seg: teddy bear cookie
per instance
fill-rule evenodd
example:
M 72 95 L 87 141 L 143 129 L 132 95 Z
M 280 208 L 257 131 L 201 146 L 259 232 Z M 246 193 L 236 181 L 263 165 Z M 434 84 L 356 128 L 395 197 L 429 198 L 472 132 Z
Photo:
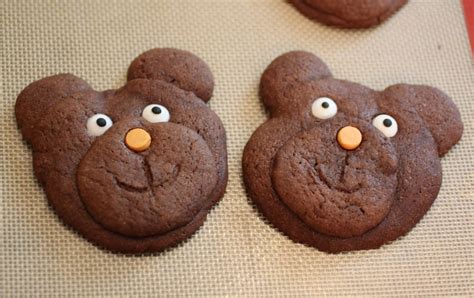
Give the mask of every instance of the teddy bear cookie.
M 300 12 L 309 18 L 319 21 L 328 25 L 332 25 L 347 28 L 365 28 L 377 25 L 381 23 L 406 4 L 408 0 L 289 0 Z
M 309 53 L 297 51 L 284 54 L 273 61 L 263 74 L 260 83 L 260 93 L 262 101 L 270 113 L 270 118 L 253 133 L 244 150 L 243 159 L 243 173 L 245 185 L 248 193 L 264 216 L 276 227 L 293 240 L 332 253 L 376 248 L 403 235 L 412 229 L 428 210 L 439 193 L 442 177 L 440 159 L 461 138 L 463 127 L 458 109 L 448 96 L 434 87 L 400 84 L 391 86 L 382 91 L 375 91 L 359 84 L 333 78 L 327 66 L 317 57 Z
M 212 96 L 214 84 L 212 73 L 204 61 L 191 53 L 175 49 L 153 49 L 138 56 L 129 66 L 127 83 L 119 89 L 100 92 L 92 89 L 84 80 L 69 74 L 61 74 L 42 79 L 31 84 L 22 91 L 17 100 L 15 110 L 18 125 L 25 140 L 31 144 L 35 175 L 43 187 L 49 202 L 61 219 L 91 242 L 109 250 L 128 253 L 158 252 L 175 245 L 190 237 L 203 223 L 210 208 L 223 197 L 227 181 L 227 160 L 225 131 L 219 117 L 205 104 Z

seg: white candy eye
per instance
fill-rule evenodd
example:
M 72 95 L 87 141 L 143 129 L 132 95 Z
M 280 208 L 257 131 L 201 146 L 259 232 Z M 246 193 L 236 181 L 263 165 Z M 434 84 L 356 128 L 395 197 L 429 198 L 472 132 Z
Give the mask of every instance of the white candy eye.
M 373 119 L 372 124 L 379 130 L 388 138 L 392 137 L 396 135 L 398 131 L 398 125 L 395 119 L 392 117 L 386 114 L 380 114 Z
M 147 106 L 143 109 L 142 116 L 144 118 L 151 123 L 168 122 L 170 118 L 170 114 L 167 108 L 161 105 L 157 104 L 151 104 Z
M 113 124 L 112 120 L 107 115 L 99 113 L 94 115 L 87 120 L 87 125 L 86 123 L 88 134 L 91 136 L 99 136 L 106 132 Z
M 313 102 L 312 107 L 312 113 L 315 117 L 323 120 L 328 119 L 334 116 L 337 112 L 337 106 L 335 102 L 331 99 L 327 97 L 320 97 Z

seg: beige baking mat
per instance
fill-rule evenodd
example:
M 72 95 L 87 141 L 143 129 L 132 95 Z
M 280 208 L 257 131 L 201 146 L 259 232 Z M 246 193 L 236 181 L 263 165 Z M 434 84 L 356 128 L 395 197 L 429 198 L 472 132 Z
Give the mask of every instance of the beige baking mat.
M 0 296 L 51 295 L 98 296 L 102 295 L 237 296 L 244 295 L 257 296 L 296 295 L 312 296 L 355 295 L 387 296 L 396 295 L 474 295 L 474 95 L 474 71 L 467 40 L 461 7 L 457 0 L 414 0 L 388 22 L 371 31 L 346 31 L 325 27 L 304 18 L 285 2 L 276 0 L 174 1 L 16 1 L 0 0 L 0 97 Z M 220 204 L 214 208 L 202 229 L 186 243 L 166 253 L 137 257 L 113 254 L 98 249 L 64 226 L 49 208 L 43 192 L 33 177 L 30 149 L 21 141 L 13 115 L 14 102 L 21 89 L 34 80 L 59 72 L 71 72 L 87 80 L 97 89 L 119 87 L 124 83 L 126 70 L 131 60 L 145 49 L 167 46 L 190 50 L 208 62 L 216 77 L 216 90 L 211 105 L 223 121 L 227 131 L 230 175 L 227 193 Z M 280 54 L 293 49 L 311 50 L 328 63 L 336 77 L 356 81 L 377 89 L 401 82 L 436 85 L 452 96 L 461 111 L 465 126 L 463 140 L 443 158 L 443 186 L 435 204 L 421 222 L 405 237 L 378 250 L 331 255 L 294 243 L 266 223 L 247 198 L 242 185 L 240 161 L 243 148 L 250 134 L 267 118 L 257 96 L 258 77 L 272 59 Z

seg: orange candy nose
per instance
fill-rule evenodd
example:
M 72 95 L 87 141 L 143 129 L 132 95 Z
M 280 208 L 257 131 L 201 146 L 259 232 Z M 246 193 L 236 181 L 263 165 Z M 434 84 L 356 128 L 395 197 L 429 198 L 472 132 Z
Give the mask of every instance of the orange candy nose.
M 137 152 L 141 152 L 146 150 L 150 147 L 151 143 L 151 137 L 149 133 L 145 130 L 141 128 L 134 128 L 127 132 L 126 136 L 125 137 L 125 143 L 129 149 L 130 149 Z
M 350 126 L 346 126 L 339 130 L 337 134 L 337 140 L 341 147 L 347 150 L 353 150 L 355 149 L 361 144 L 362 140 L 362 135 L 359 129 L 355 127 Z

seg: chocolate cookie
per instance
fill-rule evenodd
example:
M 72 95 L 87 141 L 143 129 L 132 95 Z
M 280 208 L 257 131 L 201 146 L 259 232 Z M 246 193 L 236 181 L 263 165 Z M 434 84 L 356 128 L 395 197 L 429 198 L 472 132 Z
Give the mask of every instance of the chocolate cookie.
M 54 75 L 32 83 L 21 92 L 16 103 L 16 118 L 24 139 L 32 145 L 35 175 L 43 186 L 49 201 L 61 219 L 93 243 L 113 251 L 131 253 L 156 252 L 175 245 L 191 236 L 203 223 L 210 208 L 223 197 L 227 181 L 227 160 L 225 131 L 219 117 L 205 104 L 213 94 L 213 77 L 207 65 L 192 53 L 174 49 L 154 49 L 142 54 L 133 61 L 128 72 L 128 81 L 120 90 L 94 91 L 84 80 L 69 74 Z
M 365 28 L 380 24 L 404 5 L 406 4 L 408 0 L 289 0 L 300 12 L 309 18 L 319 21 L 328 25 L 333 25 L 348 28 Z
M 328 252 L 336 252 L 376 248 L 403 235 L 413 228 L 428 210 L 437 196 L 442 179 L 440 159 L 461 138 L 463 127 L 459 112 L 450 98 L 441 91 L 433 87 L 402 84 L 391 86 L 382 91 L 375 91 L 355 83 L 334 79 L 326 65 L 314 55 L 304 52 L 290 52 L 274 60 L 262 75 L 259 94 L 270 113 L 270 118 L 256 130 L 245 147 L 243 158 L 243 173 L 247 192 L 264 215 L 273 224 L 294 241 L 300 242 Z

